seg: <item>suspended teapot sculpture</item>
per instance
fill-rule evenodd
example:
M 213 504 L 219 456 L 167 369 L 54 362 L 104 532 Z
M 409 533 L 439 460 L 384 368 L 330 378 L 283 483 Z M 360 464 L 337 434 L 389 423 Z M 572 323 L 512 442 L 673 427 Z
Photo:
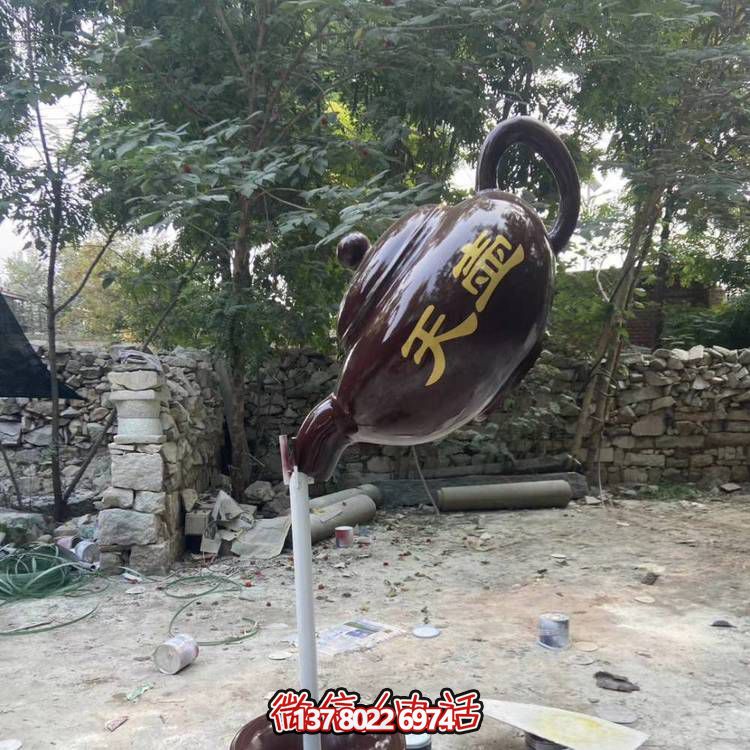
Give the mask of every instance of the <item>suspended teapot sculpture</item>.
M 337 333 L 346 356 L 336 391 L 316 406 L 304 420 L 293 444 L 294 459 L 300 471 L 318 480 L 329 479 L 344 448 L 356 442 L 396 445 L 411 445 L 436 440 L 489 411 L 524 377 L 539 355 L 553 292 L 554 256 L 563 249 L 576 227 L 580 203 L 580 185 L 574 163 L 564 144 L 549 127 L 527 116 L 501 122 L 488 136 L 479 155 L 475 196 L 454 206 L 422 206 L 392 225 L 373 247 L 362 234 L 350 234 L 338 244 L 339 261 L 356 270 L 339 312 Z M 523 143 L 539 154 L 552 170 L 560 193 L 559 217 L 549 233 L 534 209 L 515 196 L 497 190 L 497 167 L 502 154 L 515 143 Z

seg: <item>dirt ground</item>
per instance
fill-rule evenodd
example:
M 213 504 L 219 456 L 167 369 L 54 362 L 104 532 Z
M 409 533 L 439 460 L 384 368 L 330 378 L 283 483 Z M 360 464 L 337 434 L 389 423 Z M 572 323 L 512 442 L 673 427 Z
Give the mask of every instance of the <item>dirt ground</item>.
M 403 628 L 406 633 L 371 650 L 321 660 L 322 686 L 352 688 L 371 699 L 386 685 L 402 695 L 417 687 L 433 698 L 446 686 L 458 691 L 477 688 L 484 697 L 543 704 L 589 713 L 622 705 L 640 717 L 633 726 L 651 735 L 644 748 L 667 750 L 740 750 L 750 747 L 750 585 L 748 549 L 750 504 L 730 498 L 709 503 L 625 500 L 616 507 L 578 506 L 565 510 L 431 516 L 417 511 L 381 513 L 370 527 L 370 544 L 341 552 L 328 542 L 314 547 L 319 630 L 360 616 Z M 286 642 L 294 626 L 293 579 L 289 554 L 259 566 L 223 561 L 211 569 L 253 582 L 240 593 L 207 596 L 180 616 L 176 628 L 207 641 L 241 633 L 257 619 L 258 634 L 238 644 L 203 647 L 196 663 L 175 677 L 157 673 L 149 656 L 166 635 L 171 618 L 183 601 L 166 596 L 163 583 L 129 584 L 114 578 L 92 617 L 68 628 L 41 634 L 0 639 L 0 741 L 17 737 L 25 750 L 159 749 L 226 750 L 240 725 L 265 711 L 267 699 L 278 688 L 295 686 L 296 657 L 275 661 L 268 654 L 294 649 Z M 0 630 L 69 617 L 91 608 L 93 599 L 53 599 L 0 609 Z M 518 732 L 486 719 L 479 734 L 434 739 L 434 748 L 521 750 L 524 740 Z M 551 653 L 535 644 L 538 614 L 557 610 L 570 614 L 573 648 Z M 641 691 L 625 694 L 597 688 L 593 675 L 599 669 L 627 676 Z M 426 618 L 443 631 L 437 639 L 419 640 L 410 631 Z M 654 586 L 639 582 L 647 568 L 662 573 Z M 112 733 L 105 729 L 105 722 L 127 715 L 128 720 Z M 127 694 L 147 684 L 154 686 L 135 701 L 127 701 Z M 718 618 L 729 620 L 736 629 L 711 627 Z M 599 647 L 584 654 L 576 645 L 584 641 Z M 182 575 L 200 571 L 196 564 L 179 569 Z

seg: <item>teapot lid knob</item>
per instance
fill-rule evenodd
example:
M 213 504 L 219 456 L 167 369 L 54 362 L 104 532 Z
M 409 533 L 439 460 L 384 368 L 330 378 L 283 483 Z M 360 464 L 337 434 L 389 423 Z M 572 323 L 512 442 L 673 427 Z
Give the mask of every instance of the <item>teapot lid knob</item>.
M 337 246 L 337 256 L 340 263 L 345 267 L 355 269 L 369 250 L 371 246 L 369 239 L 363 234 L 358 232 L 354 232 L 348 234 L 341 239 Z

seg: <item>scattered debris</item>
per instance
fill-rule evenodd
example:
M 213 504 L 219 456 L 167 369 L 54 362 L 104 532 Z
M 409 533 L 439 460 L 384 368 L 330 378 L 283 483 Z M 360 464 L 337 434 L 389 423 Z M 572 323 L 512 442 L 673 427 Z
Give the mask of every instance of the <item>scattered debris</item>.
M 412 632 L 415 637 L 423 639 L 429 639 L 437 637 L 441 634 L 441 630 L 429 624 L 425 624 L 413 628 Z
M 640 603 L 645 604 L 655 604 L 655 598 L 649 595 L 639 595 L 634 597 L 634 600 Z
M 139 700 L 141 696 L 150 690 L 154 688 L 154 683 L 147 683 L 140 686 L 127 693 L 126 697 L 127 701 L 131 702 L 135 702 Z
M 595 663 L 595 658 L 584 653 L 585 654 L 576 654 L 572 655 L 568 661 L 568 663 L 574 666 L 589 666 Z
M 617 675 L 604 671 L 598 671 L 593 675 L 599 688 L 621 692 L 630 692 L 639 691 L 640 687 L 623 676 Z
M 729 482 L 721 485 L 720 488 L 721 491 L 727 493 L 733 493 L 741 490 L 741 486 L 736 483 Z
M 618 705 L 602 705 L 597 707 L 596 714 L 603 719 L 615 723 L 625 725 L 633 724 L 638 721 L 639 716 L 626 707 Z
M 585 641 L 576 641 L 573 645 L 576 650 L 587 653 L 594 652 L 599 650 L 599 645 L 593 642 Z
M 0 741 L 0 750 L 20 750 L 23 746 L 22 740 L 14 739 L 9 739 Z
M 644 575 L 641 579 L 641 583 L 645 585 L 654 585 L 659 578 L 659 574 L 653 571 L 649 570 Z
M 397 636 L 402 635 L 404 631 L 399 628 L 361 618 L 343 623 L 321 632 L 318 637 L 318 650 L 320 655 L 331 657 L 343 653 L 368 649 Z M 297 635 L 295 634 L 290 640 L 296 645 Z
M 276 661 L 285 660 L 293 657 L 295 655 L 289 651 L 276 651 L 268 654 L 268 659 Z
M 281 553 L 287 536 L 291 527 L 291 516 L 278 516 L 274 518 L 257 519 L 253 527 L 245 531 L 232 543 L 231 550 L 236 555 L 265 560 L 276 557 Z
M 127 716 L 122 716 L 110 720 L 105 723 L 105 727 L 110 733 L 115 731 L 126 722 L 128 721 L 129 717 Z
M 588 495 L 584 497 L 584 501 L 587 506 L 598 506 L 602 504 L 602 500 L 596 497 Z
M 723 619 L 718 619 L 711 623 L 711 627 L 722 628 L 730 628 L 732 629 L 737 627 L 731 623 L 727 620 Z

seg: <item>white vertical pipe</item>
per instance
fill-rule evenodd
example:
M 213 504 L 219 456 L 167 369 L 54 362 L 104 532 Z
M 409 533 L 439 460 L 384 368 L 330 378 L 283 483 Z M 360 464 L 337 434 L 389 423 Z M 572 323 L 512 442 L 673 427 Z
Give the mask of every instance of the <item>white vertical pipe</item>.
M 312 574 L 312 550 L 310 521 L 308 476 L 295 468 L 290 479 L 290 495 L 295 583 L 297 630 L 299 657 L 300 687 L 309 691 L 312 699 L 319 699 L 318 683 L 316 637 L 314 615 L 314 598 Z M 303 735 L 303 750 L 321 750 L 321 735 Z

